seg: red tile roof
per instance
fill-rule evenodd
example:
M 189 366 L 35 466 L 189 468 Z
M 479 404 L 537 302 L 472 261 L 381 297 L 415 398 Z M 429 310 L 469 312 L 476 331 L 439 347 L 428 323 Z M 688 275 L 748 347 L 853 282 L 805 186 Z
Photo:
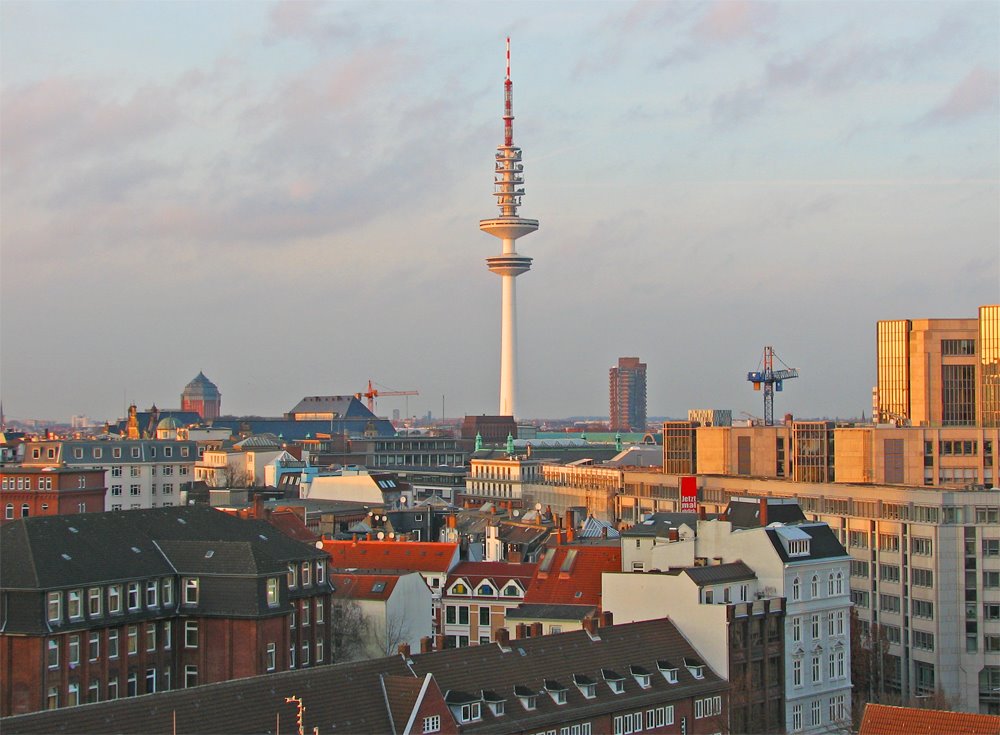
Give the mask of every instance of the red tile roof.
M 518 579 L 525 587 L 538 569 L 536 564 L 530 563 L 482 562 L 462 562 L 454 567 L 449 574 L 447 581 L 448 587 L 460 578 L 467 580 L 474 588 L 485 579 L 491 579 L 498 585 L 512 579 Z
M 397 575 L 361 574 L 343 574 L 331 573 L 329 578 L 334 587 L 333 598 L 338 599 L 375 600 L 388 600 L 400 576 Z
M 299 515 L 294 510 L 287 508 L 277 508 L 266 519 L 271 525 L 276 527 L 286 535 L 296 540 L 311 544 L 320 538 L 319 535 L 310 530 Z
M 858 735 L 1000 735 L 1000 716 L 939 710 L 933 710 L 875 704 L 868 703 L 865 708 Z
M 524 598 L 524 603 L 586 605 L 601 607 L 602 576 L 604 572 L 621 571 L 621 546 L 598 546 L 564 545 L 549 548 L 554 554 L 546 565 L 546 552 Z M 576 559 L 567 559 L 573 551 Z
M 373 541 L 349 541 L 323 540 L 323 548 L 330 556 L 332 568 L 340 569 L 389 570 L 400 570 L 443 573 L 448 571 L 457 560 L 458 543 L 420 542 Z

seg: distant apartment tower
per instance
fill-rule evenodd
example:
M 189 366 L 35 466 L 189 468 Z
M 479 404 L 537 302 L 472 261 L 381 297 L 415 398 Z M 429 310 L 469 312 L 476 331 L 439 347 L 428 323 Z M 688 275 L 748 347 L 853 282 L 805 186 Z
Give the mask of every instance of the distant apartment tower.
M 610 431 L 644 431 L 646 426 L 646 364 L 641 362 L 638 357 L 620 357 L 617 366 L 610 369 L 609 379 L 610 391 Z
M 978 318 L 961 319 L 886 320 L 877 322 L 877 384 L 873 400 L 874 418 L 880 422 L 907 422 L 919 426 L 1000 426 L 1000 305 L 984 305 L 979 308 Z
M 221 415 L 221 394 L 216 385 L 200 372 L 197 376 L 187 384 L 181 395 L 181 411 L 195 411 L 205 420 L 215 419 Z

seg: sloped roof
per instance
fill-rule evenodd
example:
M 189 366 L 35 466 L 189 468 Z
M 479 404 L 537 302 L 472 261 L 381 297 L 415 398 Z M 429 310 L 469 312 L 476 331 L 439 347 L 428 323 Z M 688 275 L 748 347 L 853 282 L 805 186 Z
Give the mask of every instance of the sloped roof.
M 203 374 L 200 370 L 198 375 L 189 382 L 183 390 L 182 395 L 186 397 L 205 397 L 216 398 L 221 395 L 216 385 Z
M 597 607 L 590 605 L 548 604 L 521 604 L 516 608 L 506 611 L 506 619 L 510 621 L 523 620 L 564 620 L 581 621 L 597 613 Z
M 406 570 L 437 573 L 448 572 L 457 561 L 458 543 L 419 542 L 323 540 L 323 550 L 329 554 L 332 567 L 336 569 L 380 570 Z
M 553 552 L 546 570 L 544 557 L 525 595 L 524 603 L 587 605 L 601 606 L 602 573 L 621 571 L 621 546 L 597 546 L 565 545 L 553 547 L 546 551 L 546 556 Z
M 380 677 L 393 725 L 391 732 L 396 735 L 404 732 L 410 717 L 419 700 L 425 681 L 411 676 L 385 675 Z
M 741 560 L 735 562 L 697 567 L 685 567 L 684 572 L 699 586 L 752 579 L 756 579 L 756 573 Z
M 447 579 L 448 586 L 459 579 L 463 579 L 467 581 L 474 587 L 484 580 L 492 580 L 498 586 L 512 579 L 518 579 L 525 587 L 534 575 L 537 568 L 537 564 L 498 562 L 480 562 L 462 562 L 455 566 L 451 571 Z
M 391 595 L 401 575 L 379 574 L 351 574 L 331 573 L 329 578 L 335 589 L 333 597 L 337 599 L 376 600 L 386 601 Z
M 353 395 L 330 395 L 326 396 L 307 396 L 301 399 L 288 413 L 292 415 L 303 413 L 326 413 L 331 412 L 337 417 L 360 417 L 367 418 L 374 417 L 373 413 L 369 411 L 365 405 Z
M 607 538 L 619 538 L 621 534 L 611 523 L 597 519 L 592 516 L 588 516 L 584 522 L 582 527 L 577 534 L 579 538 L 601 538 L 605 537 L 605 531 Z
M 951 735 L 997 735 L 1000 731 L 1000 716 L 940 710 L 923 709 L 867 703 L 865 707 L 858 735 L 940 735 L 944 733 Z
M 756 498 L 739 496 L 731 499 L 726 509 L 726 518 L 733 524 L 733 528 L 761 527 L 760 516 L 761 501 L 766 501 L 768 523 L 780 523 L 791 524 L 805 522 L 806 517 L 795 499 L 781 498 Z
M 780 559 L 784 562 L 807 562 L 819 559 L 845 557 L 849 554 L 829 526 L 823 522 L 822 524 L 800 524 L 789 527 L 804 533 L 810 537 L 810 551 L 808 555 L 790 557 L 787 552 L 781 540 L 781 529 L 777 527 L 767 527 L 766 532 Z
M 552 530 L 548 527 L 544 526 L 512 521 L 503 521 L 498 524 L 498 537 L 504 542 L 510 544 L 530 544 L 535 542 L 548 535 Z

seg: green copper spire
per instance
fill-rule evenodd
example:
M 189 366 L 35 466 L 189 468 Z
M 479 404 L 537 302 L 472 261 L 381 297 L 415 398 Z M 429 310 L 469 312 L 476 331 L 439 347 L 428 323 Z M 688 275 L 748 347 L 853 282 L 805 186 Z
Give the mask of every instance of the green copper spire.
M 506 442 L 506 450 L 509 456 L 514 454 L 514 441 L 513 437 L 511 433 L 509 433 Z
M 616 451 L 620 452 L 622 449 L 622 440 L 620 432 L 616 432 L 615 437 L 615 443 Z
M 481 450 L 483 446 L 483 441 L 481 433 L 477 432 L 475 439 L 475 451 Z

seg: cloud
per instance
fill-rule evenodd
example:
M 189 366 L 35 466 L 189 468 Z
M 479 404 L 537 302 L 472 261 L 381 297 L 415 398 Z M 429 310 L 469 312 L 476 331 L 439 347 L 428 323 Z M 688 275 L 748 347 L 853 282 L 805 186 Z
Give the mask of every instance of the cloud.
M 986 114 L 992 115 L 995 120 L 1000 106 L 1000 73 L 978 66 L 968 72 L 950 91 L 944 100 L 924 115 L 918 122 L 933 125 L 947 125 L 957 123 Z
M 776 14 L 775 6 L 770 3 L 747 0 L 719 0 L 710 6 L 705 14 L 693 29 L 696 36 L 711 42 L 727 43 L 747 38 L 761 38 L 767 26 Z
M 319 46 L 324 45 L 334 40 L 341 40 L 353 37 L 356 32 L 356 24 L 344 17 L 348 3 L 323 3 L 316 0 L 293 0 L 274 3 L 269 14 L 269 27 L 265 35 L 265 42 L 292 39 L 303 39 Z M 329 17 L 328 10 L 336 13 L 338 17 Z

